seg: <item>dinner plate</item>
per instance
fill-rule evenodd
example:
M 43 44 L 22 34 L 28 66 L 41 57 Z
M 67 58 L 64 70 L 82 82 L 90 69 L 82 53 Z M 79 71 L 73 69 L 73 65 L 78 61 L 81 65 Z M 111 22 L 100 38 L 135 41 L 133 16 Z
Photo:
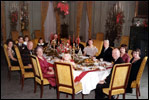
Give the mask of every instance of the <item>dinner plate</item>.
M 83 59 L 86 59 L 90 57 L 84 56 L 79 56 Z

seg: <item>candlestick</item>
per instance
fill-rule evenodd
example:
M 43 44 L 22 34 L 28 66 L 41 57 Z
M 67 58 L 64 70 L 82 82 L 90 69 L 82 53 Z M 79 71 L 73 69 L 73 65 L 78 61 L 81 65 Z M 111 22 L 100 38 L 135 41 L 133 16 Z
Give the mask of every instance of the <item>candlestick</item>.
M 74 61 L 75 51 L 75 43 L 73 43 L 73 59 Z
M 71 38 L 69 34 L 69 46 L 70 44 Z
M 74 42 L 74 33 L 73 35 L 73 44 Z

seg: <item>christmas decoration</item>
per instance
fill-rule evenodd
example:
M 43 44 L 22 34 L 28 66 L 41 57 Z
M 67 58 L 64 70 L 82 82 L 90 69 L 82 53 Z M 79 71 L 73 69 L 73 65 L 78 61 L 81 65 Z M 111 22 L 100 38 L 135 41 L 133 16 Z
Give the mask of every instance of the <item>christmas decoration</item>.
M 57 6 L 58 7 L 54 9 L 57 11 L 58 11 L 58 13 L 62 15 L 64 18 L 66 14 L 67 16 L 69 13 L 69 6 L 67 2 L 65 1 L 61 1 L 63 2 L 58 2 Z
M 16 31 L 16 29 L 18 18 L 18 14 L 17 10 L 15 11 L 10 12 L 10 16 L 9 14 L 10 21 L 11 31 Z
M 10 28 L 11 31 L 16 31 L 17 29 L 16 30 L 18 18 L 18 6 L 16 2 L 13 2 L 10 4 L 9 11 L 10 25 L 11 30 Z
M 24 30 L 28 30 L 29 26 L 28 28 L 29 24 L 29 20 L 28 7 L 28 3 L 24 1 L 22 1 L 21 4 L 21 14 L 20 18 L 21 24 L 21 29 L 22 33 Z
M 124 16 L 123 12 L 119 6 L 119 4 L 115 4 L 112 8 L 113 9 L 110 9 L 106 22 L 105 26 L 106 34 L 106 40 L 107 38 L 110 42 L 110 45 L 113 46 L 114 46 L 114 43 L 115 39 L 116 39 L 121 35 L 122 31 L 122 29 L 124 21 Z

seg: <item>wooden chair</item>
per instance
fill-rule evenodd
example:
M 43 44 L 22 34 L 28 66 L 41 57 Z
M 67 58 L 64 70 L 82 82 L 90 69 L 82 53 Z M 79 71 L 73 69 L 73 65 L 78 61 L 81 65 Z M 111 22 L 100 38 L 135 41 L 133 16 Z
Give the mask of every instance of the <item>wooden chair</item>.
M 31 40 L 30 32 L 28 30 L 24 30 L 23 32 L 23 36 L 27 35 Z
M 22 60 L 20 53 L 20 52 L 17 46 L 16 45 L 14 46 L 17 57 L 20 67 L 21 71 L 21 81 L 22 85 L 21 89 L 23 90 L 24 84 L 24 79 L 29 78 L 34 78 L 34 73 L 32 72 L 25 72 L 25 69 L 32 69 L 28 66 L 24 66 Z
M 131 60 L 132 58 L 132 53 L 131 55 L 132 51 L 133 50 L 128 50 L 128 54 L 130 58 Z
M 85 48 L 86 47 L 86 43 L 84 42 L 80 42 L 80 45 L 81 43 L 84 47 Z
M 37 39 L 42 38 L 42 35 L 40 30 L 36 30 L 34 31 L 35 35 L 36 40 Z
M 96 35 L 96 40 L 98 40 L 103 41 L 104 39 L 104 33 L 102 33 L 98 32 Z
M 33 43 L 33 49 L 37 47 L 38 41 L 38 39 L 34 39 L 30 41 L 34 42 Z
M 4 44 L 4 47 L 3 45 L 5 55 L 8 65 L 8 78 L 10 81 L 11 77 L 11 71 L 20 71 L 20 67 L 18 66 L 12 66 L 10 60 L 8 56 L 7 45 L 8 44 Z
M 126 44 L 128 47 L 129 43 L 129 36 L 123 36 L 121 37 L 120 46 L 122 44 Z
M 82 83 L 80 83 L 80 82 L 76 84 L 75 82 L 74 84 L 73 73 L 72 67 L 71 65 L 67 63 L 55 62 L 55 72 L 56 76 L 57 88 L 57 100 L 58 98 L 59 100 L 60 92 L 64 92 L 65 93 L 70 94 L 72 95 L 72 99 L 76 98 L 74 96 L 74 95 L 82 91 Z M 82 93 L 82 98 L 83 100 L 84 96 Z
M 19 32 L 17 31 L 13 31 L 11 32 L 12 38 L 13 42 L 14 41 L 18 40 L 19 34 Z
M 37 83 L 40 85 L 41 89 L 40 99 L 41 97 L 42 99 L 43 91 L 43 86 L 46 85 L 50 85 L 49 81 L 47 79 L 43 78 L 43 77 L 41 69 L 38 58 L 34 55 L 31 55 L 32 62 L 34 70 L 35 80 L 34 93 L 36 93 Z
M 148 56 L 144 57 L 144 59 L 143 59 L 141 64 L 137 75 L 136 80 L 131 83 L 131 88 L 136 88 L 136 97 L 138 100 L 138 96 L 142 95 L 140 93 L 140 81 L 145 67 L 148 57 L 146 57 Z
M 96 46 L 97 50 L 98 48 L 98 53 L 96 53 L 96 56 L 98 56 L 101 52 L 103 45 L 103 41 L 97 40 L 93 40 L 93 45 Z
M 123 99 L 125 99 L 125 90 L 126 90 L 129 77 L 131 68 L 131 63 L 125 63 L 121 64 L 116 64 L 113 69 L 110 83 L 109 88 L 103 88 L 103 92 L 108 95 L 109 95 L 109 99 L 111 99 L 111 96 L 114 95 L 118 95 L 119 97 L 119 94 L 123 94 Z

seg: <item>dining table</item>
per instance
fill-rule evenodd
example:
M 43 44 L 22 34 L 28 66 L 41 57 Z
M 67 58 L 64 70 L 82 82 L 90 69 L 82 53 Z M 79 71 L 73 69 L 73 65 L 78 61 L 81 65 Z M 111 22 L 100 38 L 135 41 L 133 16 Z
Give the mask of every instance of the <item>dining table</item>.
M 91 58 L 88 58 L 90 57 L 85 56 L 80 56 L 75 58 L 79 58 L 74 60 L 77 60 L 77 63 L 75 63 L 76 65 L 75 69 L 73 69 L 73 74 L 74 82 L 81 82 L 82 84 L 82 93 L 85 94 L 90 94 L 91 91 L 95 89 L 96 89 L 96 85 L 98 84 L 100 80 L 104 80 L 109 74 L 111 70 L 112 66 L 112 63 L 110 62 L 104 61 L 100 61 L 96 59 L 93 59 L 93 62 L 91 63 L 80 62 Z M 64 54 L 59 54 L 59 57 L 51 56 L 44 54 L 43 55 L 47 60 L 48 63 L 53 64 L 54 64 L 54 63 L 57 59 L 61 59 L 60 57 Z

